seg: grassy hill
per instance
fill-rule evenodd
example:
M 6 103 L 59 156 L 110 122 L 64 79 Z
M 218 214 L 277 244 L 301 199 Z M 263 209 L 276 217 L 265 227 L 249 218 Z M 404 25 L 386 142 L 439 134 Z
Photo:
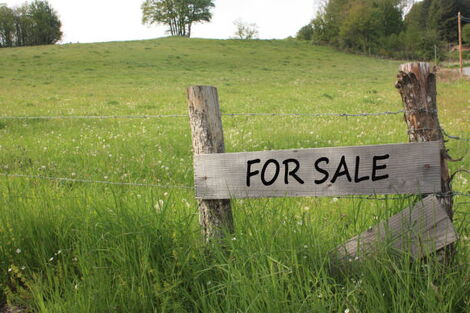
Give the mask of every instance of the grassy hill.
M 169 187 L 122 186 L 0 176 L 0 300 L 36 312 L 420 312 L 467 312 L 470 308 L 470 287 L 468 197 L 455 197 L 455 224 L 461 237 L 455 265 L 444 267 L 432 259 L 427 262 L 410 262 L 406 256 L 379 255 L 376 259 L 352 263 L 351 268 L 339 268 L 330 263 L 329 251 L 349 238 L 410 205 L 412 199 L 369 201 L 356 199 L 314 198 L 240 200 L 232 201 L 237 233 L 227 238 L 226 253 L 216 246 L 208 248 L 201 243 L 194 191 L 173 186 L 193 186 L 192 156 L 189 123 L 186 117 L 142 119 L 119 118 L 101 119 L 0 119 L 0 173 L 160 185 Z M 218 86 L 222 112 L 274 113 L 373 112 L 402 110 L 401 100 L 394 86 L 399 62 L 346 54 L 296 41 L 248 41 L 169 38 L 145 41 L 0 49 L 0 116 L 85 116 L 187 114 L 186 87 L 193 84 Z M 353 118 L 293 116 L 223 116 L 226 151 L 242 151 L 407 142 L 406 126 L 401 115 Z M 470 81 L 462 80 L 438 80 L 438 99 L 441 123 L 448 133 L 470 138 Z M 453 140 L 446 143 L 454 157 L 464 156 L 463 162 L 450 164 L 453 170 L 470 167 L 468 142 Z M 469 193 L 468 174 L 455 178 L 453 189 Z

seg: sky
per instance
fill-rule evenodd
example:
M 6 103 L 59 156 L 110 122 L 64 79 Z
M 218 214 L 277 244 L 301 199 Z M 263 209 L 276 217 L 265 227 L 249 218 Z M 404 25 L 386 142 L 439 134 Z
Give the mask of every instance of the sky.
M 82 43 L 147 39 L 166 36 L 166 26 L 160 25 L 146 26 L 142 24 L 142 13 L 140 8 L 143 0 L 48 0 L 58 14 L 62 22 L 63 43 L 78 42 Z M 297 31 L 314 17 L 317 7 L 321 0 L 214 0 L 215 6 L 213 10 L 213 17 L 211 22 L 202 24 L 194 24 L 191 37 L 226 39 L 232 37 L 235 31 L 234 21 L 239 19 L 247 23 L 255 23 L 258 27 L 260 39 L 281 39 L 295 35 Z M 6 3 L 10 8 L 22 4 L 25 0 L 0 0 L 0 3 Z

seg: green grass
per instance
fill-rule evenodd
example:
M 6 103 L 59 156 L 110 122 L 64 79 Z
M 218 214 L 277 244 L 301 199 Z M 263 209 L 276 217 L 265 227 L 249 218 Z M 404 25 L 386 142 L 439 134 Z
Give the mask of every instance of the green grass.
M 38 312 L 317 312 L 470 312 L 470 264 L 468 197 L 455 197 L 455 224 L 460 236 L 455 264 L 445 267 L 432 258 L 426 261 L 411 262 L 406 255 L 393 256 L 385 252 L 363 262 L 353 261 L 347 267 L 334 264 L 328 253 L 342 242 L 411 204 L 408 200 L 371 201 L 329 198 L 299 198 L 232 201 L 237 233 L 227 236 L 224 248 L 204 245 L 199 232 L 197 205 L 191 190 L 73 183 L 0 176 L 0 301 Z M 298 113 L 396 111 L 402 109 L 400 96 L 394 87 L 399 62 L 350 55 L 296 41 L 253 41 L 181 39 L 161 39 L 135 42 L 50 46 L 0 50 L 0 107 L 2 116 L 186 114 L 187 110 L 185 87 L 195 84 L 218 86 L 222 112 L 243 112 Z M 156 119 L 14 120 L 0 119 L 0 172 L 5 173 L 172 185 L 193 185 L 193 177 L 190 130 L 187 118 Z M 242 151 L 407 142 L 406 126 L 401 115 L 359 118 L 267 117 L 223 117 L 226 151 Z M 468 80 L 438 81 L 438 98 L 441 125 L 451 134 L 469 138 L 470 84 Z M 453 170 L 470 166 L 468 142 L 452 140 L 446 143 L 453 157 L 464 157 L 462 162 L 449 164 Z M 469 193 L 468 175 L 462 174 L 454 180 L 453 189 Z

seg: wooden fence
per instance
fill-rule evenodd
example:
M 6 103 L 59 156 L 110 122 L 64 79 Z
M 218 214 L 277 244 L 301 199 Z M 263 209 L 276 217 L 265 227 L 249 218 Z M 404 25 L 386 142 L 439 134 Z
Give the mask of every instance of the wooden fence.
M 457 238 L 452 222 L 452 193 L 447 162 L 448 156 L 437 112 L 435 70 L 427 63 L 411 63 L 401 65 L 396 86 L 402 97 L 410 144 L 403 144 L 272 151 L 225 153 L 223 131 L 217 89 L 209 86 L 195 86 L 188 88 L 188 100 L 194 159 L 196 196 L 199 200 L 200 223 L 206 240 L 223 237 L 226 232 L 234 232 L 234 227 L 230 199 L 235 198 L 352 195 L 399 194 L 421 194 L 423 200 L 380 224 L 353 238 L 337 249 L 341 256 L 355 257 L 369 253 L 376 247 L 388 240 L 390 247 L 403 250 L 406 246 L 413 257 L 421 257 L 453 245 Z

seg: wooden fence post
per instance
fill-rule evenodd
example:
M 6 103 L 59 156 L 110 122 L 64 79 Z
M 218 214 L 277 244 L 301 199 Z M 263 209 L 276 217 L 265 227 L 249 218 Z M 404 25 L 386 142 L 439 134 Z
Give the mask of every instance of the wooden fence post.
M 453 204 L 452 190 L 450 184 L 450 177 L 447 162 L 449 158 L 444 142 L 444 138 L 438 117 L 436 96 L 437 94 L 435 69 L 431 67 L 429 63 L 419 62 L 421 63 L 410 63 L 401 65 L 396 86 L 401 95 L 405 109 L 405 120 L 408 126 L 409 142 L 441 141 L 441 188 L 442 194 L 437 195 L 440 202 L 451 220 L 453 219 L 453 212 L 452 208 Z
M 198 154 L 225 153 L 223 131 L 217 90 L 215 87 L 207 86 L 192 86 L 187 89 L 190 122 L 192 133 L 193 154 Z M 224 199 L 219 200 L 199 200 L 199 206 L 200 222 L 205 240 L 209 241 L 213 238 L 222 238 L 226 232 L 230 233 L 234 231 L 233 219 L 230 200 Z

